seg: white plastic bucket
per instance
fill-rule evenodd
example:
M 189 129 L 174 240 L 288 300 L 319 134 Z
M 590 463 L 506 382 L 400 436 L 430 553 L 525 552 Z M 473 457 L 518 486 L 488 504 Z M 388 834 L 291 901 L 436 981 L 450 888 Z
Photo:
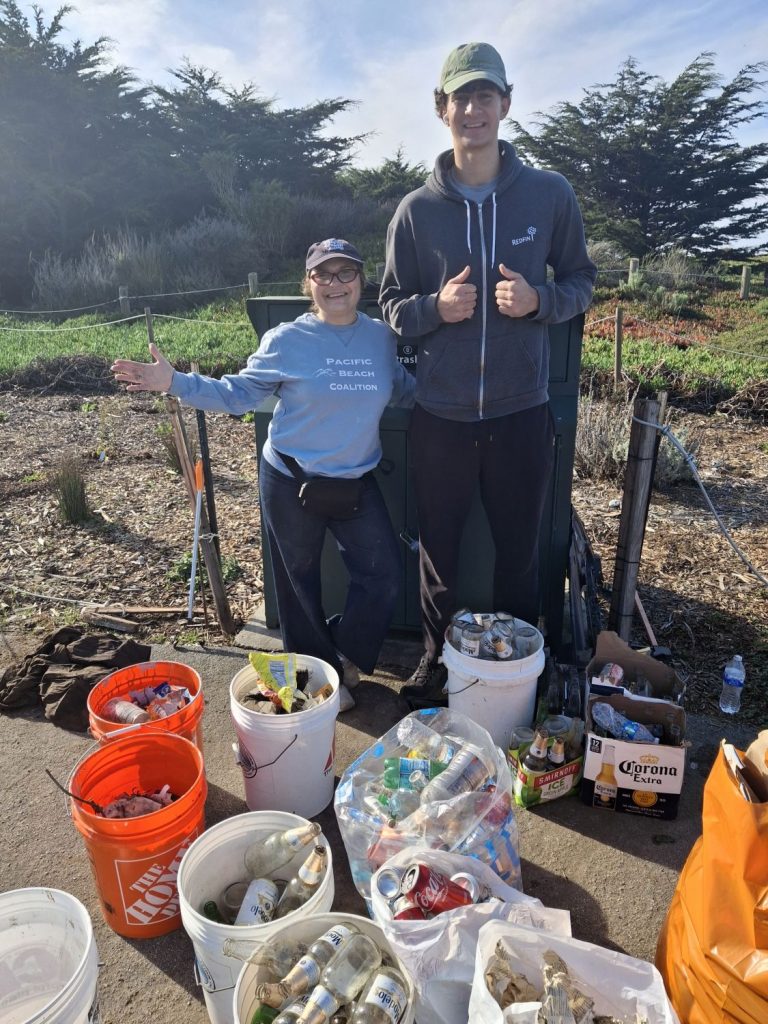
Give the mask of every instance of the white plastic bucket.
M 244 962 L 250 954 L 286 924 L 315 913 L 329 911 L 335 896 L 331 848 L 323 835 L 318 839 L 328 850 L 328 868 L 317 892 L 299 909 L 279 920 L 258 925 L 236 926 L 212 922 L 200 912 L 207 900 L 217 900 L 227 885 L 245 878 L 244 855 L 249 845 L 260 837 L 306 824 L 306 818 L 280 811 L 238 814 L 213 826 L 196 839 L 186 852 L 179 867 L 177 878 L 182 924 L 194 946 L 196 977 L 203 989 L 207 1010 L 212 1024 L 232 1024 L 232 993 Z M 281 877 L 291 878 L 311 849 L 308 845 L 277 874 Z
M 512 727 L 516 725 L 531 725 L 534 718 L 537 682 L 545 663 L 543 635 L 537 629 L 533 653 L 524 658 L 510 661 L 485 660 L 468 656 L 455 649 L 446 638 L 442 653 L 442 661 L 447 669 L 447 689 L 450 708 L 464 714 L 487 730 L 497 745 L 506 752 Z M 515 627 L 530 626 L 522 620 L 515 619 Z
M 98 957 L 91 920 L 84 906 L 73 896 L 60 890 L 41 888 L 26 888 L 0 894 L 0 1020 L 5 1024 L 83 1024 L 98 1019 L 97 983 L 98 979 Z
M 413 983 L 408 971 L 386 938 L 380 926 L 369 919 L 350 914 L 334 913 L 319 913 L 290 924 L 287 917 L 285 926 L 272 934 L 274 945 L 286 945 L 292 943 L 309 944 L 335 925 L 351 922 L 363 933 L 372 938 L 383 952 L 390 956 L 394 964 L 407 981 L 408 1008 L 398 1024 L 413 1024 L 415 997 Z M 249 1024 L 260 1004 L 255 997 L 255 989 L 260 982 L 269 980 L 268 967 L 245 963 L 238 978 L 234 993 L 233 1012 L 233 1024 Z
M 310 656 L 296 655 L 297 667 L 307 669 L 310 675 L 310 689 L 315 690 L 328 682 L 333 686 L 334 694 L 316 707 L 292 714 L 264 715 L 241 704 L 239 698 L 255 687 L 257 678 L 255 671 L 249 664 L 235 675 L 230 685 L 230 707 L 238 742 L 237 758 L 243 772 L 246 804 L 250 810 L 281 810 L 311 818 L 321 812 L 333 799 L 335 756 L 335 723 L 339 710 L 338 675 L 331 665 Z

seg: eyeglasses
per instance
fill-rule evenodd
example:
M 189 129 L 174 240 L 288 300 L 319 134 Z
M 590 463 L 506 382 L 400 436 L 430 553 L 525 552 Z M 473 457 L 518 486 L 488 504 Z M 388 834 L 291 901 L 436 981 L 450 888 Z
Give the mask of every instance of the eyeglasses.
M 320 285 L 330 285 L 335 278 L 342 284 L 350 283 L 358 277 L 361 272 L 356 268 L 347 267 L 336 272 L 332 272 L 325 270 L 314 270 L 310 272 L 309 276 L 312 281 Z

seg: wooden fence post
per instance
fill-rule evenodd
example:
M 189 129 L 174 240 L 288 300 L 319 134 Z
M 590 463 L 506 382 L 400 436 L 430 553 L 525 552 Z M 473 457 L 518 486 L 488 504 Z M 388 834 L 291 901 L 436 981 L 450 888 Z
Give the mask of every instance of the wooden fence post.
M 623 331 L 623 306 L 616 306 L 615 317 L 614 360 L 614 392 L 618 391 L 620 387 L 622 378 L 622 353 Z
M 257 296 L 258 292 L 258 273 L 248 273 L 249 296 L 253 297 Z
M 634 416 L 632 422 L 615 563 L 608 628 L 616 631 L 621 638 L 628 641 L 631 633 L 640 560 L 648 511 L 649 496 L 653 478 L 654 454 L 657 438 L 656 426 L 644 426 L 635 419 L 652 424 L 659 424 L 660 402 L 650 399 L 638 400 L 634 404 Z
M 748 299 L 750 294 L 751 272 L 751 267 L 747 264 L 742 265 L 742 271 L 739 297 L 742 301 Z
M 128 287 L 120 285 L 118 294 L 119 294 L 120 311 L 121 315 L 130 315 L 131 310 Z
M 630 258 L 629 262 L 628 281 L 629 286 L 634 286 L 636 276 L 639 272 L 639 258 Z

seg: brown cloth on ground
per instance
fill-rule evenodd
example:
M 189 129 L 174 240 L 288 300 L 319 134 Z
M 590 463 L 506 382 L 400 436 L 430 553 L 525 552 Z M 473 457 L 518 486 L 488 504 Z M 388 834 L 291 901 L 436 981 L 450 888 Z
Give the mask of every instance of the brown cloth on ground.
M 85 633 L 82 627 L 66 626 L 49 635 L 38 650 L 25 658 L 21 664 L 8 666 L 0 676 L 0 712 L 36 705 L 42 700 L 45 716 L 55 724 L 71 730 L 84 731 L 88 728 L 87 696 L 93 686 L 114 670 L 149 660 L 152 648 L 132 640 Z

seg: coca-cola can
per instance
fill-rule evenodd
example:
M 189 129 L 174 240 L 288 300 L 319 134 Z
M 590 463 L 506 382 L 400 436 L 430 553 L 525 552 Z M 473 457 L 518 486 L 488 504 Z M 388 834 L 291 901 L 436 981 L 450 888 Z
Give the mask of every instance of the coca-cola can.
M 414 863 L 406 870 L 401 883 L 401 893 L 426 911 L 437 914 L 470 904 L 473 900 L 465 888 L 452 882 L 450 878 L 422 863 Z
M 470 894 L 473 903 L 478 903 L 487 901 L 491 895 L 491 890 L 474 876 L 467 872 L 459 872 L 449 877 L 453 883 L 462 887 Z
M 428 919 L 428 915 L 425 909 L 404 895 L 400 895 L 390 903 L 393 920 L 424 920 Z

